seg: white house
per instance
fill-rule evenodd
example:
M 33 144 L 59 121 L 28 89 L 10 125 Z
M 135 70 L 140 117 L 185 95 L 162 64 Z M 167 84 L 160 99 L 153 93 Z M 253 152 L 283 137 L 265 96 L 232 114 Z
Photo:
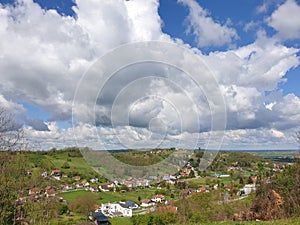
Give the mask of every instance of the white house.
M 42 177 L 47 177 L 48 176 L 48 172 L 47 171 L 43 171 L 41 174 Z
M 105 185 L 100 185 L 99 188 L 102 192 L 109 192 L 110 190 L 108 186 L 109 185 L 103 184 Z
M 76 186 L 77 189 L 83 188 L 83 184 L 81 183 L 77 183 Z
M 141 202 L 141 207 L 149 207 L 154 205 L 156 204 L 149 199 L 143 199 Z
M 101 212 L 105 215 L 111 217 L 132 217 L 132 209 L 126 207 L 125 203 L 120 202 L 118 203 L 110 203 L 102 204 L 101 207 Z
M 151 200 L 154 201 L 152 202 L 160 203 L 165 200 L 165 199 L 164 195 L 158 194 L 160 195 L 157 195 L 153 196 Z
M 94 178 L 90 179 L 90 181 L 91 183 L 95 183 L 99 182 L 98 178 Z
M 107 183 L 107 187 L 110 189 L 111 187 L 111 189 L 117 187 L 116 183 L 113 181 L 111 181 Z
M 72 190 L 73 188 L 71 184 L 65 184 L 63 187 L 64 190 Z
M 97 186 L 93 186 L 87 189 L 90 191 L 93 192 L 98 192 L 99 190 Z
M 251 193 L 251 192 L 256 190 L 255 184 L 247 184 L 241 189 L 240 190 L 240 191 L 247 195 Z

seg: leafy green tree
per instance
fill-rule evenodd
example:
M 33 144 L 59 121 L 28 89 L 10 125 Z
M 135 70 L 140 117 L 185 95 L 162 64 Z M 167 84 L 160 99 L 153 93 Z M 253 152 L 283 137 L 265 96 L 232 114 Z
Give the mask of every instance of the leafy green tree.
M 94 207 L 96 204 L 96 199 L 95 195 L 91 193 L 87 193 L 87 194 L 80 196 L 79 196 L 71 203 L 69 207 L 71 210 L 76 212 L 85 214 L 87 217 L 88 220 L 89 213 L 93 211 Z
M 70 166 L 68 162 L 64 162 L 64 164 L 62 166 L 63 169 L 69 169 L 70 167 Z

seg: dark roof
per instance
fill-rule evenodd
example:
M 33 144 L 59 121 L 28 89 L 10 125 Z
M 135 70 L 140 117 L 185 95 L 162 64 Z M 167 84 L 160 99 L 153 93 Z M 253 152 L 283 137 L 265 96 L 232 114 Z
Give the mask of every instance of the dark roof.
M 137 204 L 134 202 L 130 200 L 128 200 L 125 202 L 125 206 L 128 208 L 132 207 L 136 207 Z
M 107 217 L 101 212 L 93 212 L 92 215 L 95 219 L 96 220 L 98 221 L 96 222 L 108 222 L 109 221 Z

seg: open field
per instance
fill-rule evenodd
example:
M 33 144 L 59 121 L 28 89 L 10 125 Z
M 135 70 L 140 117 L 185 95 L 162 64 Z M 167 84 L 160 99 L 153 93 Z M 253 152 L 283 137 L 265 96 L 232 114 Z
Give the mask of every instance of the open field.
M 138 192 L 127 192 L 123 193 L 117 192 L 104 192 L 92 193 L 96 196 L 97 202 L 98 204 L 103 203 L 114 202 L 127 200 L 131 200 L 137 202 L 139 197 L 142 199 L 145 198 L 150 198 L 155 194 L 155 190 L 153 189 L 139 189 Z M 67 202 L 72 202 L 78 197 L 86 194 L 91 192 L 89 192 L 84 190 L 80 190 L 76 191 L 71 191 L 59 194 L 59 196 L 63 197 Z

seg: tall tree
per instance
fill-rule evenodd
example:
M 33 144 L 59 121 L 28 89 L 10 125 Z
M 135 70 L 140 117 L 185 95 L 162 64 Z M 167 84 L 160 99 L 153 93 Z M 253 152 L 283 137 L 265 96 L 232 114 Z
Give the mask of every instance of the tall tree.
M 89 215 L 93 210 L 96 204 L 96 200 L 95 195 L 91 193 L 87 193 L 87 194 L 80 196 L 79 196 L 71 203 L 70 208 L 73 211 L 85 214 L 87 217 L 87 219 Z
M 0 109 L 0 151 L 1 155 L 0 160 L 0 221 L 4 224 L 15 224 L 15 218 L 17 214 L 16 200 L 19 193 L 21 193 L 25 178 L 24 175 L 25 168 L 24 157 L 21 157 L 19 151 L 21 150 L 23 143 L 23 131 L 22 127 L 18 127 L 14 121 L 11 115 L 7 113 L 4 109 Z

